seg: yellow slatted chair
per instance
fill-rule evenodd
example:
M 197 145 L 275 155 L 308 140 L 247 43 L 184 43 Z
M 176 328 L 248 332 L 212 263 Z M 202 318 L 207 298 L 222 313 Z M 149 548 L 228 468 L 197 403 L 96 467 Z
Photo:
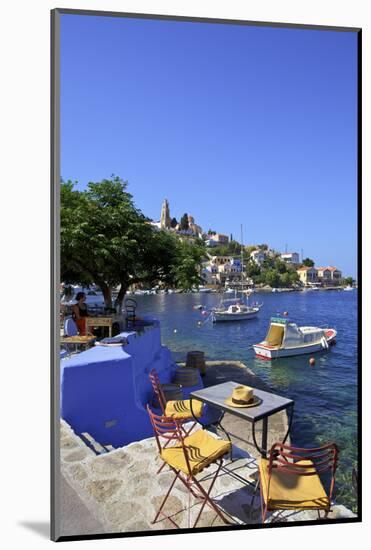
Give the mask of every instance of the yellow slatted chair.
M 166 401 L 166 399 L 157 373 L 155 369 L 152 369 L 149 375 L 153 390 L 157 397 L 163 414 L 165 416 L 175 418 L 182 421 L 188 421 L 202 416 L 203 408 L 203 404 L 197 400 L 192 400 L 192 409 L 191 407 L 190 400 L 184 400 Z M 191 426 L 194 427 L 196 422 Z
M 262 523 L 264 523 L 268 511 L 283 510 L 317 510 L 320 518 L 320 511 L 323 511 L 326 518 L 331 508 L 331 501 L 335 480 L 335 476 L 338 460 L 338 448 L 334 442 L 317 448 L 299 448 L 277 442 L 271 448 L 268 459 L 261 458 L 259 465 L 259 478 L 262 514 Z M 330 475 L 328 493 L 325 489 L 320 477 L 324 474 Z
M 201 429 L 186 437 L 180 420 L 174 418 L 157 415 L 146 405 L 151 420 L 160 456 L 164 463 L 168 465 L 175 475 L 171 484 L 152 523 L 156 523 L 160 515 L 168 519 L 175 527 L 180 528 L 173 518 L 167 515 L 163 511 L 166 502 L 177 480 L 181 482 L 193 496 L 203 501 L 192 528 L 196 526 L 207 503 L 226 524 L 231 524 L 214 501 L 211 499 L 210 495 L 223 464 L 223 457 L 229 453 L 231 446 L 230 442 L 214 438 L 208 432 Z M 207 491 L 203 488 L 201 482 L 195 477 L 211 464 L 218 464 L 218 468 L 210 478 L 211 482 Z M 166 445 L 171 441 L 171 446 Z

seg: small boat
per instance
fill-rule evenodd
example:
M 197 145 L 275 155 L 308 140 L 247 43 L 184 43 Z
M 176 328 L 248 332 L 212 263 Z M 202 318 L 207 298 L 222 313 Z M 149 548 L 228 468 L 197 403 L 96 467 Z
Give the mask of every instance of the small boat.
M 272 317 L 270 323 L 269 329 L 265 340 L 253 346 L 256 355 L 265 359 L 274 359 L 278 357 L 285 357 L 317 352 L 328 349 L 330 345 L 335 343 L 337 332 L 335 329 L 327 328 L 322 328 L 307 326 L 299 327 L 287 318 L 276 317 Z
M 353 289 L 353 287 L 349 285 L 342 290 L 347 291 L 352 291 Z
M 234 292 L 235 291 L 231 288 L 226 288 L 224 292 L 226 293 L 224 294 L 233 294 Z
M 262 304 L 256 304 L 252 306 L 245 303 L 243 299 L 236 298 L 232 299 L 222 300 L 219 305 L 211 310 L 211 317 L 213 322 L 235 321 L 239 321 L 251 319 L 257 316 L 261 308 Z

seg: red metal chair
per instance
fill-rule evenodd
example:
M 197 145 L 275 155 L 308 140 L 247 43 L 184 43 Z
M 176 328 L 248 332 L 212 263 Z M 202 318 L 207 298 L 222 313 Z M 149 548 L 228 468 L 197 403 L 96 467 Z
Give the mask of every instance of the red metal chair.
M 183 424 L 191 420 L 202 416 L 202 410 L 203 406 L 201 402 L 194 400 L 191 408 L 190 400 L 167 401 L 165 396 L 157 373 L 155 369 L 152 369 L 149 375 L 152 384 L 153 390 L 159 402 L 163 415 L 167 417 L 175 418 L 179 421 L 186 436 L 188 436 L 197 424 L 196 421 L 186 430 Z M 167 463 L 163 463 L 157 473 L 160 473 Z
M 149 375 L 152 384 L 153 390 L 157 397 L 163 414 L 164 416 L 171 417 L 183 422 L 193 420 L 202 416 L 203 405 L 200 401 L 194 400 L 192 402 L 192 409 L 191 406 L 190 400 L 177 400 L 167 401 L 164 394 L 158 375 L 155 369 L 152 369 Z M 187 434 L 188 434 L 198 422 L 195 421 Z
M 207 503 L 225 523 L 231 524 L 210 496 L 212 490 L 223 464 L 223 457 L 230 452 L 231 443 L 211 436 L 207 431 L 200 429 L 191 435 L 185 436 L 181 423 L 178 419 L 157 415 L 147 406 L 148 413 L 150 417 L 161 459 L 167 464 L 174 473 L 175 477 L 170 486 L 152 523 L 156 523 L 160 515 L 168 519 L 175 527 L 180 528 L 173 518 L 166 515 L 163 511 L 166 502 L 177 480 L 181 481 L 188 491 L 196 498 L 203 500 L 201 507 L 192 528 L 195 528 Z M 201 482 L 195 477 L 211 464 L 218 464 L 217 470 L 211 478 L 211 482 L 207 491 L 202 487 Z M 171 446 L 166 445 L 171 442 Z
M 268 511 L 281 510 L 317 510 L 320 518 L 320 511 L 323 510 L 326 518 L 331 508 L 331 500 L 333 491 L 338 460 L 338 448 L 334 442 L 317 448 L 298 448 L 277 442 L 271 448 L 268 459 L 261 458 L 259 466 L 259 475 L 262 517 L 263 524 Z M 326 475 L 329 486 L 327 493 L 324 487 L 320 477 Z

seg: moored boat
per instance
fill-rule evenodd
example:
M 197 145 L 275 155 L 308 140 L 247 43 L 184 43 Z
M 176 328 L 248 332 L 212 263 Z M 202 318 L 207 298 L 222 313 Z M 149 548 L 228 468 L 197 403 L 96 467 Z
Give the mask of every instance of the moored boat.
M 266 359 L 274 359 L 280 357 L 284 357 L 312 353 L 328 349 L 330 345 L 334 344 L 336 339 L 337 331 L 332 328 L 322 328 L 310 326 L 299 327 L 288 319 L 279 317 L 272 317 L 267 335 L 265 340 L 253 346 L 256 355 Z
M 255 304 L 251 306 L 245 303 L 243 298 L 236 297 L 232 299 L 222 300 L 218 306 L 212 309 L 211 316 L 213 322 L 235 321 L 239 321 L 251 319 L 257 316 L 260 310 L 262 304 Z

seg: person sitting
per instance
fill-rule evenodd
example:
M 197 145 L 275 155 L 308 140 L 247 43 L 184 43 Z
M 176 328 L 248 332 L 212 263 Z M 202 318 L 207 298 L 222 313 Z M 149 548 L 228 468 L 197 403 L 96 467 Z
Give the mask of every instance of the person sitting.
M 88 315 L 88 310 L 86 304 L 85 305 L 86 296 L 84 292 L 77 292 L 75 300 L 76 299 L 77 303 L 72 306 L 72 316 L 76 324 L 78 329 L 79 335 L 86 335 L 86 319 L 85 319 Z

